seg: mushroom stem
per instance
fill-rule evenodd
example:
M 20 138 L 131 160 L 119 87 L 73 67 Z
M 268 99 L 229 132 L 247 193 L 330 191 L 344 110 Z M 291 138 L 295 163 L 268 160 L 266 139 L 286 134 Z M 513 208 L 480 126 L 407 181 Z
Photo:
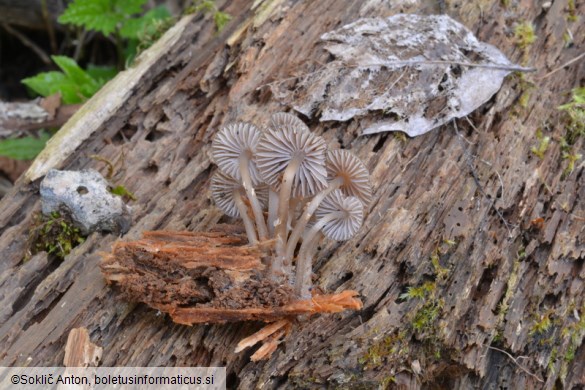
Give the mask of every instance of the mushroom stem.
M 323 199 L 333 191 L 337 189 L 343 185 L 344 181 L 343 177 L 338 177 L 329 183 L 328 187 L 323 190 L 314 196 L 312 200 L 308 203 L 302 215 L 296 223 L 287 243 L 286 257 L 287 261 L 292 259 L 298 242 L 307 224 L 319 206 Z
M 279 198 L 278 193 L 274 191 L 270 187 L 269 191 L 268 210 L 268 232 L 270 237 L 274 237 L 275 223 L 278 213 L 278 208 Z
M 279 196 L 278 218 L 276 222 L 275 232 L 276 244 L 276 254 L 272 266 L 272 274 L 279 276 L 282 274 L 286 275 L 285 268 L 287 235 L 288 235 L 288 217 L 290 197 L 294 180 L 300 166 L 303 160 L 304 156 L 301 153 L 292 159 L 284 171 Z M 291 264 L 286 264 L 288 268 Z
M 234 202 L 244 223 L 245 229 L 248 237 L 249 243 L 253 245 L 258 243 L 258 239 L 256 233 L 254 225 L 248 214 L 248 210 L 242 199 L 242 193 L 238 190 L 233 190 L 233 196 Z
M 247 153 L 243 153 L 240 157 L 240 172 L 242 180 L 242 184 L 250 201 L 253 214 L 254 214 L 257 229 L 260 240 L 264 241 L 268 238 L 268 234 L 266 224 L 264 218 L 262 207 L 256 196 L 252 183 L 249 171 L 250 159 L 249 155 Z
M 304 236 L 297 260 L 296 269 L 295 293 L 302 299 L 306 299 L 311 297 L 310 290 L 311 284 L 312 262 L 312 255 L 321 237 L 320 231 L 327 223 L 333 220 L 345 217 L 346 213 L 345 211 L 335 211 L 324 216 L 318 221 L 313 226 Z

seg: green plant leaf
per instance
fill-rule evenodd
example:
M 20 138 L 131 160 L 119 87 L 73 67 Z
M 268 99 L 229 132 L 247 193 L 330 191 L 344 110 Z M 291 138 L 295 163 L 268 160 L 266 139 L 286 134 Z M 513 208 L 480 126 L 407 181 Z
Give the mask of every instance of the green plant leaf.
M 73 59 L 62 56 L 53 56 L 52 58 L 63 72 L 52 71 L 39 74 L 21 81 L 35 92 L 42 96 L 49 96 L 57 92 L 61 93 L 63 103 L 68 104 L 73 104 L 82 102 L 91 97 L 106 83 L 111 75 L 113 78 L 113 72 L 104 68 L 100 69 L 96 67 L 92 68 L 92 73 L 100 76 L 100 78 L 94 78 L 92 74 L 81 69 Z
M 109 35 L 116 31 L 118 24 L 122 22 L 131 15 L 141 12 L 143 6 L 147 0 L 74 0 L 67 8 L 63 14 L 59 17 L 58 22 L 65 24 L 71 24 L 84 27 L 88 30 L 93 30 L 101 32 L 105 35 Z
M 143 16 L 126 20 L 120 30 L 120 36 L 131 39 L 141 39 L 143 35 L 155 33 L 156 28 L 156 22 L 164 20 L 172 16 L 166 7 L 162 5 L 152 9 L 145 14 Z
M 70 3 L 65 11 L 58 19 L 59 23 L 66 24 L 71 24 L 83 27 L 88 30 L 93 30 L 101 32 L 106 36 L 114 32 L 118 23 L 122 20 L 119 15 L 114 13 L 112 1 L 108 0 L 75 0 Z
M 101 85 L 105 84 L 108 81 L 115 77 L 118 71 L 115 67 L 111 66 L 98 66 L 90 64 L 87 69 L 86 72 Z
M 41 132 L 39 137 L 37 138 L 30 136 L 20 138 L 0 140 L 0 156 L 4 156 L 18 160 L 30 160 L 36 157 L 43 149 L 47 141 L 50 137 L 50 134 L 46 132 Z
M 78 65 L 73 59 L 65 56 L 52 56 L 52 58 L 59 67 L 65 74 L 69 80 L 73 84 L 77 86 L 81 95 L 90 98 L 101 86 L 100 84 L 83 70 Z

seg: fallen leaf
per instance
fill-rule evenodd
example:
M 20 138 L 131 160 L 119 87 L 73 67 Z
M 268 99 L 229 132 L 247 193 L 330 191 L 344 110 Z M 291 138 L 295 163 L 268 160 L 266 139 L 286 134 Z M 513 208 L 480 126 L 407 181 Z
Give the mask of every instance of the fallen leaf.
M 499 90 L 506 75 L 513 71 L 527 71 L 531 70 L 513 64 L 495 47 L 479 41 L 466 27 L 445 15 L 424 16 L 411 14 L 398 14 L 385 19 L 379 18 L 364 18 L 323 35 L 324 48 L 336 58 L 316 71 L 300 77 L 294 88 L 285 80 L 271 83 L 271 90 L 275 97 L 308 117 L 319 117 L 320 121 L 345 121 L 362 116 L 379 119 L 364 130 L 363 135 L 387 131 L 402 131 L 412 137 L 423 134 L 453 119 L 467 115 L 487 101 Z

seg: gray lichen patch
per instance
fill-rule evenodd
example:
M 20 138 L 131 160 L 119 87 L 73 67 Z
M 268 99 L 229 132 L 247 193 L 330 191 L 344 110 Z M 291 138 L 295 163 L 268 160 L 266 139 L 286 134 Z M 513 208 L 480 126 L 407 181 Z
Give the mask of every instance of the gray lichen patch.
M 131 223 L 131 208 L 124 203 L 121 197 L 113 195 L 108 189 L 108 183 L 96 170 L 70 171 L 49 170 L 41 183 L 40 188 L 42 208 L 43 214 L 48 215 L 54 212 L 64 213 L 69 216 L 75 225 L 79 227 L 85 236 L 94 231 L 102 231 L 118 233 L 124 233 L 128 231 Z

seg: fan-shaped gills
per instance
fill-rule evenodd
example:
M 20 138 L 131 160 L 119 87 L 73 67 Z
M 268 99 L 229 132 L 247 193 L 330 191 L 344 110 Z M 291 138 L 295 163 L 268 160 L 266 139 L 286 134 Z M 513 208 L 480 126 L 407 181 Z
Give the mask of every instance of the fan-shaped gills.
M 299 130 L 293 126 L 284 126 L 279 129 L 268 129 L 263 135 L 258 144 L 256 156 L 256 162 L 258 170 L 263 180 L 275 189 L 279 190 L 283 179 L 283 173 L 294 159 L 298 164 L 298 168 L 292 183 L 292 197 L 305 197 L 313 195 L 322 189 L 327 185 L 325 162 L 326 143 L 323 138 L 308 132 Z
M 370 203 L 372 196 L 372 191 L 369 179 L 369 173 L 367 168 L 363 162 L 356 156 L 352 153 L 346 150 L 333 150 L 328 152 L 327 157 L 327 173 L 330 178 L 342 178 L 343 181 L 340 187 L 345 194 L 350 196 L 354 196 L 360 199 L 366 205 Z
M 322 221 L 329 220 L 323 224 L 322 231 L 327 237 L 337 241 L 344 241 L 349 239 L 355 235 L 360 228 L 362 224 L 364 216 L 364 208 L 363 204 L 357 197 L 351 196 L 345 197 L 341 190 L 336 190 L 325 198 L 316 212 L 317 221 L 313 229 Z
M 259 174 L 254 160 L 254 156 L 262 133 L 257 127 L 251 124 L 242 122 L 236 122 L 223 127 L 215 136 L 212 143 L 211 155 L 214 161 L 222 171 L 239 181 L 242 179 L 241 174 L 242 164 L 244 160 L 247 164 L 252 185 L 256 186 L 262 181 Z
M 217 206 L 229 216 L 232 217 L 240 217 L 239 213 L 233 201 L 233 191 L 238 190 L 244 193 L 244 189 L 243 185 L 232 177 L 218 170 L 213 176 L 211 180 L 211 185 L 212 197 Z M 269 188 L 265 183 L 261 183 L 255 189 L 255 193 L 259 201 L 264 208 L 268 206 Z
M 272 115 L 269 124 L 270 128 L 278 130 L 283 127 L 293 127 L 301 131 L 310 131 L 307 125 L 300 119 L 296 116 L 292 114 L 283 112 L 279 112 Z

